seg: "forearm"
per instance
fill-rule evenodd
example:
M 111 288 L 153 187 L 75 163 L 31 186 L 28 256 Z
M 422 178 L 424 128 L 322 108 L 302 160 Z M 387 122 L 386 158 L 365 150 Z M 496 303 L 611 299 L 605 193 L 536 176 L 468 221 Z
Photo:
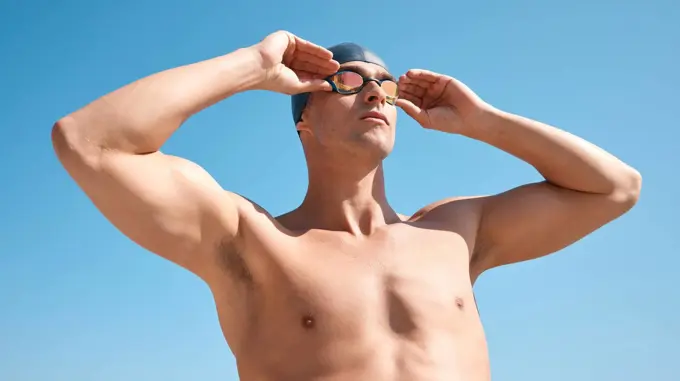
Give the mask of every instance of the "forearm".
M 83 108 L 64 118 L 57 125 L 69 134 L 68 138 L 70 146 L 91 145 L 104 150 L 115 150 L 141 154 L 157 151 L 174 132 L 192 115 L 238 92 L 246 90 L 258 83 L 264 74 L 260 68 L 257 54 L 247 48 L 235 51 L 229 54 L 200 62 L 163 71 L 138 80 L 98 99 Z
M 554 127 L 519 116 L 493 109 L 485 113 L 469 130 L 470 137 L 487 143 L 513 155 L 535 167 L 548 182 L 561 187 L 584 192 L 600 194 L 612 194 L 616 192 L 636 193 L 641 185 L 639 173 L 602 149 L 580 138 Z

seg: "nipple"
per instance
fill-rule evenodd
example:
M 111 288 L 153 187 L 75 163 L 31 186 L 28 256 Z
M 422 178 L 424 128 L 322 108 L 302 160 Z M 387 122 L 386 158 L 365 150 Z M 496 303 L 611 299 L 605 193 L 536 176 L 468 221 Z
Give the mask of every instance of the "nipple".
M 311 329 L 315 326 L 315 322 L 314 318 L 310 315 L 307 315 L 303 316 L 301 321 L 302 325 L 305 329 Z

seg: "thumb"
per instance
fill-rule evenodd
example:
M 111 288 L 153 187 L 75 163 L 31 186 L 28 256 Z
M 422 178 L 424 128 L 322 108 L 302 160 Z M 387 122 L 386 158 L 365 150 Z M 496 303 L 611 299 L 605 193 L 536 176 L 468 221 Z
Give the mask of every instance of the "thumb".
M 332 87 L 326 80 L 322 79 L 310 79 L 301 81 L 302 85 L 306 88 L 306 91 L 331 91 Z
M 405 113 L 418 122 L 422 119 L 423 110 L 414 104 L 410 101 L 402 98 L 398 98 L 396 104 L 396 105 L 402 109 Z
M 332 89 L 331 85 L 324 79 L 320 78 L 316 75 L 303 73 L 298 74 L 299 84 L 299 91 L 302 92 L 328 91 L 331 91 Z

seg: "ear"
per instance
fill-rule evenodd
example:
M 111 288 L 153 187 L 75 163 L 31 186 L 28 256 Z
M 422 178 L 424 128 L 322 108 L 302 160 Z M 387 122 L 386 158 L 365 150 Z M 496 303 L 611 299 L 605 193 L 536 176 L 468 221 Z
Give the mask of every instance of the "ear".
M 309 125 L 301 120 L 296 126 L 297 133 L 299 137 L 303 132 L 313 133 Z
M 296 129 L 299 135 L 302 131 L 312 132 L 311 131 L 311 126 L 308 122 L 309 118 L 309 113 L 308 108 L 309 110 L 309 103 L 303 110 L 300 121 L 296 124 Z

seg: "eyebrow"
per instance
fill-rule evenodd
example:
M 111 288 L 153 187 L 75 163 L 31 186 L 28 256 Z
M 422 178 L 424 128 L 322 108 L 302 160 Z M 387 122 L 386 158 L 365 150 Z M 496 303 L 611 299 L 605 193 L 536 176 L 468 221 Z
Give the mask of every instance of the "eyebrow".
M 350 64 L 345 66 L 341 66 L 339 70 L 349 70 L 354 71 L 364 76 L 368 77 L 367 71 L 362 67 L 356 65 Z M 384 79 L 395 80 L 395 77 L 388 72 L 386 71 L 381 71 L 378 75 L 379 79 Z

